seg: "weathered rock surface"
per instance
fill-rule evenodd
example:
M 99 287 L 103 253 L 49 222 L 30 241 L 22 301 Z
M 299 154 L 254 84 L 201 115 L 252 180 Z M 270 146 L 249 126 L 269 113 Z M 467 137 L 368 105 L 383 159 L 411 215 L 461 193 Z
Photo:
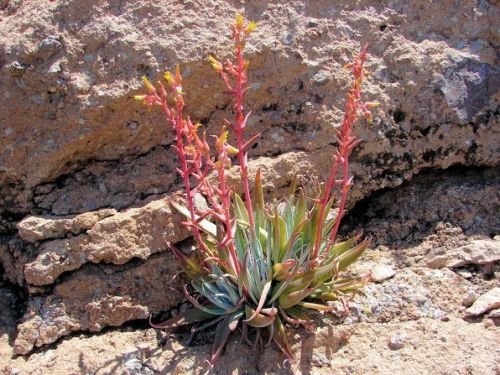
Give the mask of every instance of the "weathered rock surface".
M 352 202 L 379 188 L 397 186 L 424 168 L 445 168 L 453 164 L 474 165 L 494 165 L 498 163 L 498 67 L 495 48 L 498 42 L 493 26 L 499 13 L 495 5 L 467 0 L 456 7 L 446 0 L 428 8 L 417 5 L 388 5 L 383 3 L 322 2 L 306 5 L 300 1 L 277 3 L 258 2 L 243 6 L 221 0 L 213 3 L 187 3 L 154 5 L 147 0 L 136 1 L 132 4 L 109 0 L 92 6 L 73 0 L 68 2 L 34 3 L 3 10 L 0 54 L 1 84 L 3 88 L 0 122 L 3 126 L 2 143 L 6 145 L 0 156 L 4 216 L 21 216 L 32 210 L 62 215 L 80 213 L 105 207 L 125 208 L 146 195 L 169 191 L 175 187 L 172 138 L 159 113 L 148 113 L 130 100 L 140 87 L 140 75 L 146 74 L 152 77 L 180 62 L 185 74 L 185 83 L 190 112 L 195 120 L 202 120 L 212 132 L 230 112 L 226 96 L 217 92 L 222 86 L 204 60 L 209 53 L 222 57 L 229 53 L 227 22 L 238 11 L 244 10 L 261 25 L 249 46 L 253 87 L 248 98 L 248 108 L 253 111 L 250 133 L 264 132 L 252 150 L 252 157 L 268 156 L 305 151 L 316 175 L 325 176 L 329 151 L 326 147 L 334 141 L 334 126 L 340 119 L 347 73 L 341 69 L 361 43 L 370 42 L 370 60 L 368 69 L 373 73 L 366 86 L 366 99 L 376 99 L 382 104 L 370 128 L 361 123 L 355 132 L 366 140 L 353 155 L 354 173 L 360 183 L 354 186 Z M 9 229 L 8 220 L 3 223 L 4 230 Z
M 437 249 L 431 252 L 426 258 L 427 265 L 431 268 L 441 268 L 445 267 L 454 268 L 469 265 L 479 265 L 492 264 L 500 261 L 500 241 L 487 239 L 488 240 L 477 240 L 473 241 L 469 244 L 465 245 L 453 250 Z
M 180 218 L 178 213 L 173 215 L 167 199 L 155 200 L 139 208 L 132 208 L 105 218 L 97 222 L 93 226 L 89 227 L 86 233 L 75 237 L 44 242 L 39 249 L 39 254 L 33 261 L 26 264 L 24 270 L 24 275 L 28 284 L 39 286 L 53 283 L 63 272 L 72 271 L 79 268 L 87 262 L 100 263 L 124 264 L 134 258 L 145 259 L 155 253 L 167 250 L 169 242 L 176 243 L 188 237 L 188 231 L 180 225 Z M 35 221 L 35 226 L 38 227 L 35 220 L 28 219 L 21 222 L 26 232 L 33 231 L 29 224 Z M 61 220 L 44 220 L 50 226 L 57 225 Z M 84 214 L 76 216 L 75 220 L 79 220 Z
M 118 267 L 89 265 L 79 272 L 70 275 L 56 285 L 50 295 L 34 296 L 30 299 L 23 323 L 18 326 L 18 332 L 14 345 L 15 354 L 26 354 L 36 347 L 52 343 L 64 336 L 76 331 L 86 331 L 97 332 L 107 326 L 119 326 L 130 320 L 147 319 L 149 315 L 165 311 L 175 306 L 182 298 L 182 283 L 175 260 L 171 253 L 166 252 L 149 257 L 146 261 Z
M 447 172 L 433 172 L 415 177 L 410 184 L 406 184 L 393 191 L 381 192 L 366 202 L 361 202 L 355 207 L 346 221 L 351 230 L 362 232 L 373 237 L 375 244 L 408 247 L 415 244 L 420 244 L 412 249 L 418 252 L 410 253 L 408 249 L 401 255 L 399 262 L 419 263 L 428 255 L 437 252 L 450 253 L 467 244 L 467 239 L 474 236 L 489 243 L 496 234 L 500 232 L 500 221 L 497 214 L 500 210 L 500 174 L 498 168 L 483 170 L 475 170 L 451 169 Z
M 29 216 L 17 224 L 18 233 L 20 238 L 26 241 L 33 242 L 50 239 L 63 237 L 70 233 L 75 234 L 79 234 L 90 229 L 101 220 L 112 215 L 116 214 L 116 210 L 110 209 L 105 209 L 97 211 L 84 213 L 73 217 L 64 218 L 60 217 L 53 219 L 33 216 Z
M 131 99 L 141 89 L 140 76 L 158 77 L 179 62 L 184 74 L 189 113 L 213 134 L 232 110 L 221 84 L 204 60 L 210 53 L 222 58 L 231 53 L 227 22 L 242 10 L 260 25 L 249 45 L 251 89 L 248 94 L 249 134 L 263 132 L 251 149 L 250 173 L 262 168 L 267 197 L 278 197 L 296 173 L 306 182 L 326 176 L 349 75 L 342 68 L 365 41 L 370 44 L 365 99 L 380 101 L 373 125 L 359 123 L 354 132 L 364 140 L 351 156 L 355 182 L 349 204 L 353 209 L 347 230 L 372 235 L 376 247 L 368 252 L 358 271 L 368 271 L 376 264 L 390 264 L 397 274 L 381 284 L 373 284 L 353 302 L 347 328 L 324 326 L 303 341 L 298 334 L 291 340 L 300 357 L 293 370 L 315 374 L 350 373 L 434 373 L 495 373 L 495 353 L 488 351 L 499 337 L 489 318 L 477 326 L 460 319 L 478 296 L 496 287 L 498 268 L 498 240 L 492 238 L 500 232 L 499 125 L 498 5 L 487 1 L 394 2 L 360 1 L 313 2 L 295 1 L 264 2 L 200 1 L 165 2 L 107 0 L 90 4 L 76 0 L 57 0 L 49 2 L 0 1 L 0 153 L 0 276 L 31 293 L 13 346 L 14 332 L 0 328 L 0 370 L 10 373 L 66 374 L 83 370 L 148 374 L 200 372 L 209 347 L 186 348 L 174 340 L 172 349 L 160 353 L 153 331 L 115 332 L 78 338 L 75 332 L 100 330 L 168 309 L 182 300 L 174 259 L 167 250 L 167 243 L 185 239 L 188 233 L 180 227 L 180 217 L 166 205 L 172 192 L 180 189 L 171 133 L 159 113 L 148 112 Z M 252 373 L 286 373 L 278 351 L 252 352 L 247 360 L 240 355 L 234 340 L 222 361 L 221 373 L 240 369 Z M 14 352 L 24 354 L 69 335 L 73 337 L 51 349 L 33 354 L 27 359 L 9 359 Z M 386 344 L 395 336 L 405 337 L 404 346 L 393 351 Z M 2 324 L 12 324 L 19 318 L 2 313 L 9 307 L 0 302 Z M 429 169 L 440 170 L 456 166 L 451 172 L 416 175 Z M 94 350 L 97 345 L 113 347 L 108 356 Z M 378 195 L 363 202 L 374 191 Z

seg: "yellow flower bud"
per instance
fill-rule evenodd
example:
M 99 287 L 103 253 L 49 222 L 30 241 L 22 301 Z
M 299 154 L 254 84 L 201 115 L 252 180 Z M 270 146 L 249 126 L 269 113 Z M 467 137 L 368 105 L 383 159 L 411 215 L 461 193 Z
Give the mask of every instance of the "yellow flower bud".
M 233 155 L 235 155 L 239 153 L 239 150 L 233 146 L 232 146 L 228 144 L 227 146 L 227 150 L 228 154 Z
M 142 79 L 145 87 L 148 92 L 148 93 L 152 94 L 156 92 L 156 90 L 154 86 L 152 84 L 145 75 L 144 77 L 143 75 Z
M 379 102 L 366 102 L 365 104 L 366 108 L 370 109 L 375 108 L 381 105 L 380 104 Z
M 209 55 L 208 60 L 211 64 L 214 69 L 217 73 L 221 73 L 223 69 L 223 66 L 221 62 L 216 59 L 212 56 L 210 56 Z
M 241 30 L 243 28 L 244 24 L 244 16 L 241 14 L 239 14 L 236 16 L 235 25 L 236 28 Z

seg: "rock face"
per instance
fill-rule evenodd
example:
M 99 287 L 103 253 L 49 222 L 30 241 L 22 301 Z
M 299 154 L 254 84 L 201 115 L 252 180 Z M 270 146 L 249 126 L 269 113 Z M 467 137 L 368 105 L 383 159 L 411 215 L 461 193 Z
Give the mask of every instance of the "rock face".
M 189 235 L 167 203 L 181 187 L 175 171 L 176 164 L 173 137 L 159 113 L 148 112 L 131 99 L 141 89 L 140 76 L 154 78 L 179 63 L 184 74 L 189 114 L 215 134 L 224 118 L 232 114 L 218 78 L 205 61 L 209 53 L 224 59 L 230 52 L 228 21 L 241 11 L 260 25 L 248 47 L 251 85 L 246 106 L 252 111 L 248 134 L 263 133 L 251 149 L 251 174 L 261 167 L 268 198 L 279 196 L 296 173 L 306 181 L 325 177 L 335 141 L 335 128 L 340 122 L 348 74 L 342 68 L 364 43 L 370 43 L 365 98 L 381 103 L 370 126 L 360 121 L 354 132 L 364 140 L 352 154 L 352 172 L 356 180 L 348 207 L 354 207 L 347 230 L 360 230 L 373 236 L 379 247 L 365 268 L 381 263 L 397 267 L 395 277 L 370 287 L 373 298 L 356 302 L 352 322 L 385 323 L 383 310 L 395 316 L 406 294 L 417 305 L 400 316 L 409 319 L 443 319 L 471 293 L 482 293 L 494 275 L 499 259 L 498 233 L 500 141 L 498 110 L 500 79 L 497 57 L 499 38 L 496 26 L 500 11 L 492 1 L 441 1 L 430 4 L 362 1 L 309 2 L 303 1 L 192 1 L 172 2 L 104 0 L 93 4 L 75 0 L 46 2 L 0 1 L 0 144 L 0 243 L 0 271 L 5 279 L 28 293 L 27 310 L 18 329 L 14 350 L 21 355 L 77 331 L 97 331 L 164 311 L 182 301 L 175 263 L 167 244 L 185 240 Z M 446 305 L 433 301 L 442 290 L 451 296 Z M 310 359 L 330 371 L 330 362 L 320 355 Z M 413 178 L 427 169 L 438 171 L 454 166 L 450 173 L 432 172 Z M 397 352 L 410 350 L 410 339 Z M 395 193 L 381 190 L 399 188 Z M 393 247 L 400 255 L 392 257 Z M 450 292 L 454 286 L 460 295 Z
M 34 260 L 26 264 L 24 268 L 24 277 L 28 284 L 38 286 L 51 284 L 64 272 L 72 271 L 79 268 L 87 262 L 102 263 L 123 264 L 135 258 L 145 260 L 155 253 L 163 251 L 168 247 L 168 242 L 176 243 L 186 238 L 189 232 L 180 225 L 178 214 L 173 216 L 167 200 L 155 200 L 139 208 L 132 208 L 103 219 L 88 227 L 86 233 L 73 237 L 48 241 L 42 243 Z M 46 227 L 56 227 L 61 223 L 70 222 L 66 225 L 70 228 L 65 233 L 62 229 L 59 234 L 63 236 L 69 232 L 73 233 L 72 228 L 83 220 L 87 214 L 81 214 L 72 219 L 57 219 L 53 220 L 30 217 L 22 221 L 17 226 L 24 229 L 20 232 L 20 237 L 24 239 L 40 227 L 39 222 L 43 221 Z M 50 232 L 44 238 L 54 238 L 54 232 Z M 102 215 L 102 211 L 96 211 Z
M 104 209 L 99 211 L 89 212 L 69 218 L 61 218 L 49 219 L 41 217 L 29 216 L 17 224 L 18 234 L 21 239 L 29 242 L 33 242 L 56 238 L 61 238 L 65 236 L 69 233 L 75 234 L 79 234 L 90 229 L 94 226 L 101 220 L 105 218 L 116 214 L 116 210 L 110 209 Z
M 16 354 L 27 354 L 35 347 L 49 344 L 74 331 L 86 331 L 97 332 L 107 326 L 119 326 L 130 320 L 147 319 L 149 315 L 173 308 L 182 298 L 182 281 L 176 276 L 179 272 L 174 259 L 169 252 L 149 257 L 145 262 L 135 263 L 123 267 L 101 266 L 88 266 L 76 273 L 72 274 L 56 285 L 50 295 L 34 296 L 30 299 L 23 323 L 19 325 L 14 348 Z

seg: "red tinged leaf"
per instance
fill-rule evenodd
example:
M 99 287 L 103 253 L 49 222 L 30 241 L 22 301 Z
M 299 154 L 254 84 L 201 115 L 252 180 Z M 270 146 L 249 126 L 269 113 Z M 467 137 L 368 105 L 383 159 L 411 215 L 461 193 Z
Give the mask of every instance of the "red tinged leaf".
M 293 359 L 293 354 L 290 347 L 283 324 L 279 318 L 275 318 L 273 326 L 273 332 L 272 336 L 273 340 L 280 349 L 289 359 Z
M 242 312 L 237 312 L 230 315 L 225 315 L 223 320 L 217 325 L 215 339 L 212 348 L 212 353 L 210 361 L 211 365 L 215 363 L 220 355 L 230 335 L 236 328 L 238 324 L 239 320 L 243 314 Z

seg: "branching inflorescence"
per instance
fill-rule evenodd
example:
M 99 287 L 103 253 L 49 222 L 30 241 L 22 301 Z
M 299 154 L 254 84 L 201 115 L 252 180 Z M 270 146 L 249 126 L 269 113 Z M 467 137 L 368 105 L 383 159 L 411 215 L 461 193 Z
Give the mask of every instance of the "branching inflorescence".
M 172 250 L 182 268 L 189 277 L 195 293 L 191 295 L 184 287 L 185 296 L 193 305 L 193 309 L 181 313 L 153 327 L 168 329 L 194 323 L 193 333 L 217 324 L 210 364 L 214 363 L 219 356 L 231 332 L 241 325 L 245 339 L 250 329 L 257 331 L 256 341 L 260 340 L 262 330 L 267 330 L 268 343 L 273 341 L 288 357 L 293 358 L 283 322 L 308 326 L 312 323 L 307 310 L 331 311 L 333 307 L 328 301 L 343 300 L 367 282 L 369 277 L 343 277 L 340 273 L 360 257 L 368 244 L 368 240 L 359 241 L 359 236 L 339 243 L 336 239 L 352 180 L 349 176 L 349 154 L 359 142 L 351 133 L 360 112 L 371 122 L 370 109 L 377 103 L 364 103 L 361 99 L 361 85 L 365 74 L 363 66 L 366 58 L 366 46 L 348 67 L 354 77 L 346 100 L 344 119 L 337 133 L 338 146 L 333 156 L 330 174 L 318 197 L 308 197 L 303 189 L 292 188 L 289 196 L 279 202 L 265 204 L 260 171 L 256 172 L 253 198 L 250 191 L 247 151 L 259 134 L 245 141 L 244 133 L 250 113 L 245 111 L 243 103 L 248 88 L 247 77 L 249 64 L 243 54 L 246 40 L 257 25 L 253 22 L 246 23 L 240 14 L 232 26 L 232 35 L 234 42 L 234 59 L 222 62 L 213 57 L 208 58 L 215 70 L 221 77 L 234 103 L 234 119 L 226 120 L 215 140 L 215 151 L 211 150 L 206 134 L 184 114 L 184 96 L 179 66 L 173 75 L 168 72 L 164 76 L 166 83 L 158 82 L 156 87 L 143 77 L 147 94 L 135 97 L 149 106 L 159 106 L 175 131 L 180 174 L 185 186 L 185 205 L 173 203 L 174 207 L 187 218 L 184 224 L 191 229 L 199 251 L 187 255 L 171 245 Z M 243 200 L 228 182 L 227 173 L 232 157 L 236 157 L 240 171 Z M 195 194 L 202 194 L 208 202 L 208 209 L 200 209 L 195 204 Z M 236 147 L 228 144 L 228 128 L 235 135 Z M 217 176 L 215 185 L 209 177 L 213 174 Z

